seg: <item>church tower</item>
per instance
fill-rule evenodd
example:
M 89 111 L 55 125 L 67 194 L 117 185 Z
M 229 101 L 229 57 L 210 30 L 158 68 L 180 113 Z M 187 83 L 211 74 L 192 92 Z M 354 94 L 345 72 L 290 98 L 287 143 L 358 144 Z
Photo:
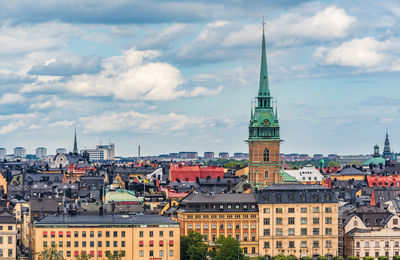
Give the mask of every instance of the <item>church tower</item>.
M 76 128 L 75 128 L 74 143 L 73 153 L 74 153 L 78 154 L 77 139 L 76 132 Z
M 272 105 L 272 99 L 269 88 L 267 66 L 265 39 L 264 27 L 263 26 L 261 63 L 259 90 L 254 110 L 254 112 L 252 107 L 249 128 L 249 137 L 248 141 L 249 149 L 249 180 L 258 185 L 263 186 L 272 184 L 282 182 L 282 178 L 280 174 L 280 137 L 279 130 L 280 128 L 277 115 L 277 108 L 274 109 Z
M 384 144 L 383 157 L 386 160 L 391 160 L 392 158 L 392 153 L 390 147 L 389 137 L 388 134 L 388 130 L 386 130 L 386 135 Z

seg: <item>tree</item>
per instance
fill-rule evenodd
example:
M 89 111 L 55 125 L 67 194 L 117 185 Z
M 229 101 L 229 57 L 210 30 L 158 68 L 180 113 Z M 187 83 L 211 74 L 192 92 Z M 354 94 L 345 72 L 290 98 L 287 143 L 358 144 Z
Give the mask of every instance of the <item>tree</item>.
M 334 256 L 332 260 L 343 260 L 345 259 L 341 256 L 335 256 L 335 258 Z
M 221 235 L 216 241 L 217 248 L 216 253 L 214 260 L 238 260 L 236 259 L 244 260 L 244 255 L 241 248 L 240 247 L 240 243 L 235 239 L 231 237 L 225 237 Z
M 349 256 L 348 255 L 347 260 L 359 260 L 359 257 L 355 256 Z
M 388 260 L 388 257 L 386 256 L 378 256 L 378 260 Z
M 125 251 L 120 250 L 116 252 L 115 252 L 112 254 L 110 254 L 106 256 L 108 260 L 121 260 L 123 256 L 124 258 L 125 254 Z
M 81 255 L 76 257 L 76 260 L 88 260 L 93 256 L 89 255 L 84 254 L 86 255 L 81 254 Z
M 329 260 L 328 257 L 324 256 L 319 256 L 318 255 L 317 260 Z
M 38 259 L 41 260 L 64 260 L 64 259 L 60 254 L 56 247 L 45 247 L 42 251 L 38 253 Z
M 293 255 L 289 255 L 288 257 L 287 255 L 287 260 L 298 260 L 298 258 L 297 257 Z
M 369 256 L 365 256 L 364 258 L 363 256 L 363 260 L 374 260 L 374 257 Z
M 195 232 L 193 230 L 189 232 L 187 236 L 182 236 L 181 239 L 181 259 L 186 260 L 197 260 L 204 259 L 206 258 L 208 246 L 203 242 L 203 236 L 199 233 Z
M 393 256 L 393 260 L 400 260 L 400 256 L 395 256 L 397 255 Z M 368 260 L 370 260 L 369 258 Z
M 305 256 L 300 259 L 302 260 L 312 260 L 312 257 Z

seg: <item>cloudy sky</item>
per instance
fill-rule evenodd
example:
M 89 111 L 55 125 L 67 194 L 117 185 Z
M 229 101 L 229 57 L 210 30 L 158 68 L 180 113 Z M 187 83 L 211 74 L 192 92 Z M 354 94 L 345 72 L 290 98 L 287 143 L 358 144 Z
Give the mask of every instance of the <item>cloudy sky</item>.
M 142 148 L 142 155 L 158 154 L 182 151 L 247 152 L 246 140 L 251 101 L 257 93 L 260 61 L 261 23 L 263 15 L 266 21 L 267 51 L 271 93 L 277 100 L 283 142 L 281 152 L 357 154 L 370 153 L 376 142 L 383 147 L 385 128 L 389 129 L 392 147 L 396 151 L 400 151 L 400 5 L 398 1 L 249 1 L 241 0 L 219 1 L 202 1 L 60 0 L 56 1 L 20 0 L 10 1 L 0 0 L 0 145 L 12 153 L 12 147 L 23 146 L 32 154 L 37 146 L 48 147 L 48 154 L 54 154 L 57 147 L 72 149 L 74 128 L 77 127 L 79 148 L 92 147 L 99 143 L 115 142 L 118 156 L 136 155 L 138 143 Z

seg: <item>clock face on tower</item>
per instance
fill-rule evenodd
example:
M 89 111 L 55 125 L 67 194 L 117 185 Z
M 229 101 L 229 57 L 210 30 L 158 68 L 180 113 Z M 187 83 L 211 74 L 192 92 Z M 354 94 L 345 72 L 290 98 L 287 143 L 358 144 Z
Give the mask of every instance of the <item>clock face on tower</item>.
M 269 126 L 269 122 L 270 123 L 268 119 L 267 118 L 264 122 L 265 127 L 266 126 Z

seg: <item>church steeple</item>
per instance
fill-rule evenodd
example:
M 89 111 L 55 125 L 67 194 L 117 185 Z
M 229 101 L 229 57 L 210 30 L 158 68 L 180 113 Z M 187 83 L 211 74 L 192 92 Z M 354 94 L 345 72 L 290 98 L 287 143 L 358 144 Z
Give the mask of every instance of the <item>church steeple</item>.
M 259 98 L 266 97 L 270 97 L 270 93 L 268 79 L 268 71 L 267 67 L 266 50 L 265 34 L 265 30 L 264 26 L 265 24 L 264 19 L 262 25 L 263 25 L 262 44 L 261 66 L 260 71 L 260 76 L 259 89 L 258 96 Z
M 383 157 L 384 159 L 389 160 L 390 160 L 392 156 L 392 151 L 391 153 L 389 138 L 388 133 L 388 129 L 386 129 L 386 135 L 384 144 Z
M 74 142 L 74 146 L 73 153 L 78 153 L 77 142 L 76 127 L 75 129 Z

